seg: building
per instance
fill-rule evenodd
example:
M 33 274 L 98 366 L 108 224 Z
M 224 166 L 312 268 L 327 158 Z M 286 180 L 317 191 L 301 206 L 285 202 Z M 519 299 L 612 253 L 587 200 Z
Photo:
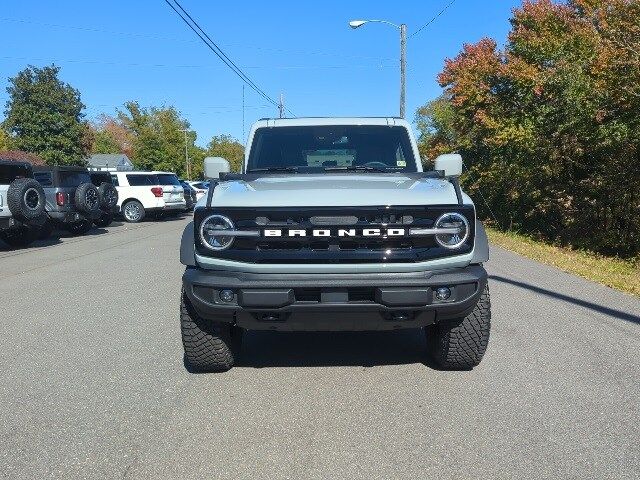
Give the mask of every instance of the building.
M 92 154 L 87 160 L 87 166 L 90 170 L 105 171 L 130 171 L 134 170 L 134 166 L 126 154 Z

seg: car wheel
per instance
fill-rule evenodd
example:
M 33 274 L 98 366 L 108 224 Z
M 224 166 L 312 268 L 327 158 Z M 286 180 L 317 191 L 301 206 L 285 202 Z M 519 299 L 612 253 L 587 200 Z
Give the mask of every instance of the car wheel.
M 468 370 L 479 364 L 487 348 L 490 334 L 490 321 L 491 317 L 489 289 L 487 285 L 473 311 L 464 318 L 456 320 L 448 320 L 425 328 L 427 338 L 428 352 L 442 368 L 449 370 Z
M 7 192 L 7 203 L 10 211 L 15 218 L 24 222 L 31 222 L 40 218 L 44 215 L 45 209 L 45 196 L 43 188 L 40 183 L 31 178 L 20 178 L 13 181 L 10 185 Z
M 145 210 L 143 206 L 139 201 L 135 200 L 130 200 L 122 206 L 122 211 L 124 219 L 128 222 L 132 223 L 136 223 L 141 221 L 145 216 Z
M 92 183 L 83 183 L 76 188 L 74 200 L 76 209 L 81 212 L 89 215 L 93 217 L 99 212 L 101 202 L 99 193 L 97 188 Z
M 180 318 L 185 361 L 189 368 L 195 371 L 225 371 L 230 369 L 235 363 L 240 351 L 243 332 L 241 328 L 225 323 L 218 323 L 202 319 L 197 314 L 190 303 L 184 291 L 181 295 Z
M 23 248 L 29 245 L 38 239 L 38 230 L 36 229 L 23 227 L 0 232 L 0 239 L 13 248 Z

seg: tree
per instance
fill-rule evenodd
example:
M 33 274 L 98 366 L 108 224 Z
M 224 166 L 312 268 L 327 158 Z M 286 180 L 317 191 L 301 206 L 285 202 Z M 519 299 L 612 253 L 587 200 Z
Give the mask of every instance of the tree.
M 127 102 L 125 106 L 125 111 L 120 111 L 118 115 L 118 122 L 130 133 L 132 140 L 132 153 L 131 158 L 136 168 L 164 170 L 175 172 L 181 177 L 186 176 L 185 145 L 184 129 L 189 129 L 189 124 L 174 107 L 150 108 L 143 108 L 136 102 Z M 188 132 L 187 139 L 187 146 L 191 163 L 202 163 L 202 149 L 195 146 L 196 136 L 195 132 Z
M 0 127 L 0 151 L 12 150 L 11 140 L 4 129 Z
M 127 129 L 123 124 L 113 117 L 106 115 L 101 115 L 97 123 L 93 126 L 94 134 L 94 141 L 91 149 L 92 153 L 102 153 L 106 154 L 123 153 L 132 159 L 134 138 L 132 132 Z
M 501 225 L 539 234 L 548 238 L 608 253 L 635 255 L 640 251 L 640 220 L 635 213 L 640 209 L 640 26 L 640 3 L 636 0 L 574 0 L 564 3 L 554 3 L 549 0 L 527 0 L 514 13 L 505 49 L 500 50 L 491 38 L 465 46 L 456 58 L 447 60 L 437 80 L 444 89 L 443 96 L 420 109 L 416 118 L 421 134 L 421 150 L 432 156 L 445 150 L 461 152 L 469 169 L 462 180 L 470 193 L 486 200 Z M 489 216 L 483 200 L 476 202 L 482 215 Z
M 42 68 L 30 66 L 8 80 L 10 84 L 7 90 L 9 94 L 5 112 L 6 118 L 2 125 L 11 135 L 14 148 L 39 155 L 50 165 L 83 165 L 90 146 L 89 126 L 83 119 L 83 106 L 79 91 L 57 78 L 60 68 L 52 65 Z
M 207 146 L 206 152 L 206 156 L 213 156 L 222 157 L 229 161 L 231 167 L 231 171 L 237 172 L 241 171 L 244 159 L 244 146 L 231 136 L 227 134 L 222 134 L 213 137 Z

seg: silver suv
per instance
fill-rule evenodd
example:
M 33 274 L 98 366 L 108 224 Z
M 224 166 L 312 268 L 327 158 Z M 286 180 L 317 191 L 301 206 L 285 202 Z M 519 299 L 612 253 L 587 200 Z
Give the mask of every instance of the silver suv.
M 418 149 L 408 122 L 397 118 L 305 118 L 301 119 L 267 119 L 257 122 L 251 129 L 242 174 L 228 174 L 228 163 L 221 159 L 206 159 L 206 176 L 220 180 L 196 206 L 194 220 L 184 230 L 181 247 L 181 262 L 186 266 L 181 299 L 181 322 L 185 359 L 194 370 L 227 370 L 236 362 L 243 330 L 388 330 L 421 327 L 425 332 L 429 352 L 443 369 L 469 369 L 479 364 L 488 345 L 490 326 L 490 299 L 484 262 L 488 260 L 488 243 L 482 224 L 476 219 L 474 203 L 460 188 L 458 178 L 462 170 L 462 158 L 454 153 L 436 158 L 434 171 L 423 171 Z
M 70 166 L 48 167 L 39 167 L 34 167 L 34 177 L 43 187 L 46 199 L 46 212 L 48 220 L 45 228 L 49 231 L 55 228 L 62 228 L 74 234 L 83 234 L 89 231 L 93 226 L 93 222 L 99 219 L 102 213 L 100 207 L 102 202 L 98 189 L 92 182 L 89 172 L 86 168 Z

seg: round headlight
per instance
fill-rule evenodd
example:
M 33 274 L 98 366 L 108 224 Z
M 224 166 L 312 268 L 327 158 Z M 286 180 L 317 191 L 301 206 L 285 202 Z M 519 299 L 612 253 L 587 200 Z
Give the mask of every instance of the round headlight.
M 222 230 L 233 230 L 235 229 L 234 225 L 230 219 L 221 215 L 211 215 L 203 220 L 200 226 L 200 237 L 204 245 L 209 249 L 218 251 L 228 248 L 233 242 L 234 236 L 225 236 L 219 232 Z
M 458 213 L 445 213 L 438 218 L 435 223 L 435 228 L 442 229 L 450 229 L 452 233 L 444 233 L 436 235 L 435 238 L 437 243 L 444 248 L 453 249 L 460 247 L 466 241 L 469 236 L 469 225 L 467 219 L 462 215 Z

